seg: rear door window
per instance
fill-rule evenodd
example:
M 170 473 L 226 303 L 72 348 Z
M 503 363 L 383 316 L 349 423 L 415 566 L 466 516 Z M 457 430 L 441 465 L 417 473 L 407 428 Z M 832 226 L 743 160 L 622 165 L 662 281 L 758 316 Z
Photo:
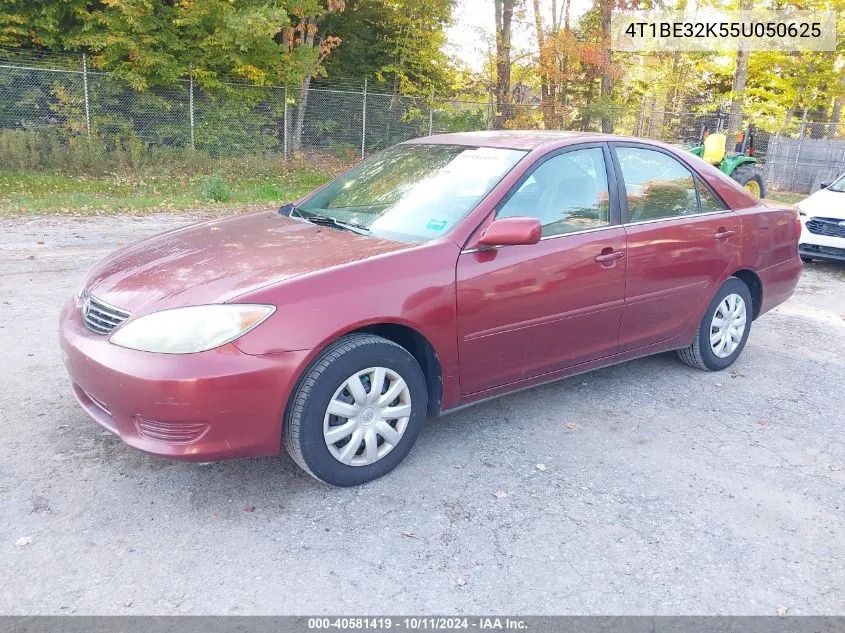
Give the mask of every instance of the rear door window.
M 706 212 L 721 211 L 726 209 L 725 205 L 701 182 L 697 180 L 700 202 L 700 208 L 701 212 Z
M 675 217 L 699 213 L 700 209 L 695 181 L 690 171 L 677 160 L 662 152 L 645 148 L 621 146 L 615 148 L 625 186 L 628 210 L 628 222 L 636 222 Z

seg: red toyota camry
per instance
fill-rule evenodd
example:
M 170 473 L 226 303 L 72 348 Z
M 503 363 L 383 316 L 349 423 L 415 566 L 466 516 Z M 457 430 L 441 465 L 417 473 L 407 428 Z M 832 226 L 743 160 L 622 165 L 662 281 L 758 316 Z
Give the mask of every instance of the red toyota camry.
M 319 480 L 338 485 L 357 485 L 388 473 L 410 452 L 427 417 L 498 395 L 636 357 L 674 349 L 686 364 L 710 371 L 728 368 L 743 351 L 754 319 L 789 298 L 802 268 L 798 253 L 799 220 L 794 209 L 762 203 L 710 165 L 674 147 L 639 139 L 557 132 L 481 132 L 427 137 L 406 142 L 378 154 L 298 202 L 273 210 L 206 222 L 166 233 L 116 251 L 93 267 L 61 313 L 60 344 L 76 398 L 93 418 L 135 448 L 167 457 L 202 461 L 275 454 L 284 446 L 300 466 Z

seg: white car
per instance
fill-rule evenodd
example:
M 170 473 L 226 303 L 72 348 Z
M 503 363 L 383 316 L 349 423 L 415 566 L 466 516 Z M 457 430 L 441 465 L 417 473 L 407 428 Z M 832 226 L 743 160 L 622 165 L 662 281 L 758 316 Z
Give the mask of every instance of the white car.
M 802 261 L 824 260 L 845 262 L 845 173 L 836 180 L 797 204 L 802 226 L 799 249 Z

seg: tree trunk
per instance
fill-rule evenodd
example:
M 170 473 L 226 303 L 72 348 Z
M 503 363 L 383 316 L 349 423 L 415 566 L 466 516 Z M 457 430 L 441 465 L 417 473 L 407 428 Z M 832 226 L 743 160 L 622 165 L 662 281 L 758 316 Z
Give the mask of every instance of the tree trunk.
M 794 101 L 788 109 L 784 118 L 783 131 L 788 137 L 791 133 L 790 129 L 795 113 L 803 102 L 805 91 L 806 93 L 807 82 L 805 78 L 800 85 Z
M 507 121 L 512 118 L 511 89 L 510 81 L 511 59 L 510 55 L 511 49 L 511 26 L 514 8 L 515 0 L 495 0 L 496 44 L 496 62 L 497 74 L 495 88 L 496 103 L 495 128 L 502 129 Z
M 845 73 L 843 73 L 841 77 L 840 84 L 838 88 L 839 92 L 834 101 L 831 116 L 830 124 L 828 128 L 827 139 L 834 139 L 838 132 L 838 128 L 841 118 L 843 102 L 845 99 Z
M 665 109 L 670 113 L 670 117 L 674 118 L 674 114 L 680 109 L 679 99 L 683 83 L 680 76 L 681 72 L 680 70 L 682 58 L 680 50 L 676 50 L 673 54 L 670 80 L 670 87 L 665 106 Z M 679 0 L 675 10 L 682 12 L 686 9 L 687 0 Z
M 538 49 L 538 69 L 540 80 L 541 95 L 540 110 L 543 120 L 546 129 L 554 129 L 558 127 L 555 114 L 555 86 L 551 80 L 549 70 L 553 60 L 549 59 L 549 53 L 546 49 L 542 18 L 540 11 L 540 0 L 533 0 L 536 33 Z M 554 0 L 552 8 L 553 17 L 556 9 Z M 554 30 L 554 17 L 552 26 Z
M 561 105 L 560 124 L 561 129 L 565 129 L 568 125 L 567 98 L 570 86 L 569 80 L 564 77 L 564 72 L 569 63 L 568 56 L 565 52 L 558 60 L 557 73 L 558 77 L 557 86 L 557 98 Z M 563 30 L 568 36 L 571 31 L 570 26 L 570 14 L 571 0 L 564 0 L 561 9 L 563 16 Z M 558 28 L 556 34 L 560 29 Z
M 391 124 L 393 120 L 393 114 L 398 96 L 399 80 L 399 76 L 395 75 L 390 99 L 388 103 L 388 111 L 386 119 L 386 146 L 388 147 L 392 146 L 391 136 L 392 132 Z
M 301 148 L 301 144 L 304 125 L 305 114 L 307 106 L 309 86 L 310 86 L 311 74 L 309 70 L 303 79 L 300 98 L 294 129 L 294 134 L 292 143 L 294 152 L 299 152 Z
M 600 0 L 600 14 L 601 44 L 604 56 L 601 82 L 600 95 L 603 103 L 606 108 L 610 108 L 612 93 L 612 81 L 610 28 L 611 20 L 612 0 Z M 613 119 L 609 110 L 604 110 L 601 119 L 602 133 L 613 133 Z
M 828 129 L 827 138 L 832 140 L 836 137 L 838 130 L 838 126 L 841 119 L 842 102 L 843 102 L 842 97 L 837 97 L 834 102 L 832 111 L 830 124 Z
M 742 121 L 742 109 L 748 72 L 749 51 L 744 48 L 743 43 L 742 41 L 736 57 L 736 68 L 732 88 L 733 96 L 731 101 L 727 129 L 729 151 L 733 151 L 736 135 L 741 131 Z M 753 0 L 740 0 L 740 11 L 750 11 L 753 7 Z
M 731 141 L 740 130 L 742 123 L 742 108 L 745 89 L 747 80 L 748 64 L 748 51 L 741 49 L 737 51 L 736 68 L 732 89 L 733 95 L 731 101 L 727 128 L 728 136 L 728 145 L 732 148 Z
M 299 103 L 294 130 L 294 135 L 292 140 L 292 144 L 294 152 L 300 151 L 308 98 L 308 93 L 312 76 L 312 69 L 308 68 L 303 78 Z M 313 49 L 315 36 L 313 32 L 307 32 L 305 43 L 309 48 Z M 307 27 L 305 31 L 310 31 Z

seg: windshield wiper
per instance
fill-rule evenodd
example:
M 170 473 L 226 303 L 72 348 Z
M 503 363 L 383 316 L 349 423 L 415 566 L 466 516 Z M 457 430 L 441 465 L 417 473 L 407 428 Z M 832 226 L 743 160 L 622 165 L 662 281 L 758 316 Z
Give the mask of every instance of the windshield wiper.
M 300 214 L 300 216 L 307 221 L 317 225 L 326 226 L 333 226 L 341 229 L 346 230 L 362 235 L 369 235 L 369 229 L 362 225 L 341 221 L 331 217 L 314 214 L 310 214 L 306 216 Z
M 368 235 L 370 232 L 368 228 L 362 225 L 349 222 L 345 222 L 331 217 L 313 213 L 309 211 L 304 213 L 293 204 L 286 204 L 279 209 L 279 213 L 295 219 L 301 219 L 316 225 L 325 226 L 330 226 L 362 235 Z

